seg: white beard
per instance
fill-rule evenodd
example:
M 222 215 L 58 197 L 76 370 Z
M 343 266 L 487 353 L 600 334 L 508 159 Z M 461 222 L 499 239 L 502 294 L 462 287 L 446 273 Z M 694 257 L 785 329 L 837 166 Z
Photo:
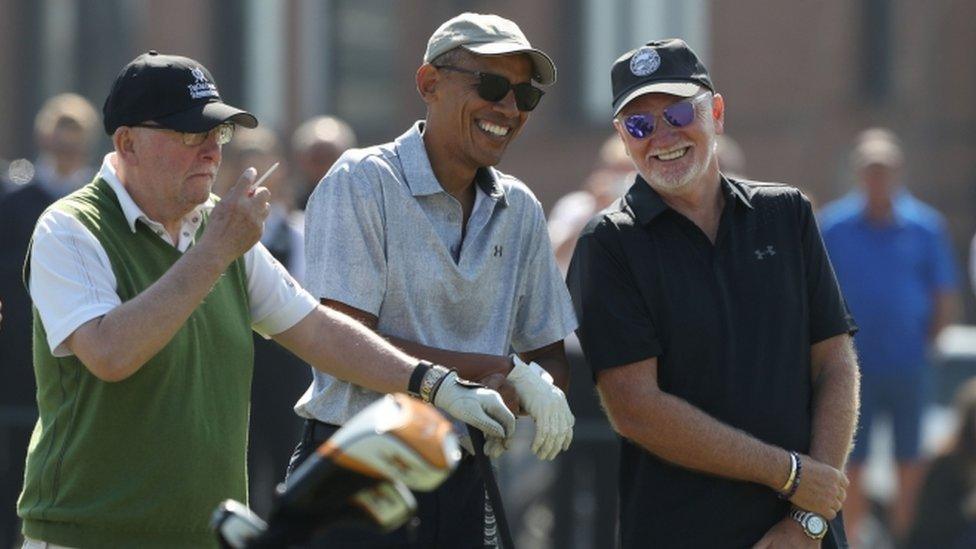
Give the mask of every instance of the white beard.
M 711 138 L 707 144 L 706 149 L 706 153 L 698 158 L 689 169 L 677 174 L 655 174 L 651 177 L 648 177 L 649 174 L 643 174 L 646 180 L 652 187 L 661 189 L 669 193 L 673 193 L 681 191 L 697 180 L 704 174 L 711 162 L 715 154 L 716 141 L 713 133 Z

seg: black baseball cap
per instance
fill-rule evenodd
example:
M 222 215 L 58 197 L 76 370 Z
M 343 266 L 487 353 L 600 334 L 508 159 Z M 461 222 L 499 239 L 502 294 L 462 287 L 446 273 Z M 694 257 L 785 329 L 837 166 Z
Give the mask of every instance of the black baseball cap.
M 123 68 L 115 80 L 103 107 L 103 121 L 106 132 L 111 136 L 118 127 L 152 121 L 166 128 L 184 132 L 205 132 L 224 122 L 232 122 L 248 128 L 255 128 L 259 121 L 250 113 L 222 102 L 212 76 L 202 64 L 187 57 L 159 54 L 155 49 L 139 56 Z
M 611 73 L 613 100 L 613 116 L 617 115 L 624 106 L 637 97 L 654 92 L 686 97 L 690 97 L 698 93 L 703 87 L 714 92 L 714 88 L 705 67 L 697 56 L 682 39 L 666 39 L 658 41 L 651 41 L 640 47 L 625 53 L 614 62 Z

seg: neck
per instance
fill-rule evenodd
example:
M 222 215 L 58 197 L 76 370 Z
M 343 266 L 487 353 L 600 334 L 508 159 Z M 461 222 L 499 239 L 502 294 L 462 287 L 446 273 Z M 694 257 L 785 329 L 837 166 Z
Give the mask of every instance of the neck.
M 667 205 L 683 214 L 690 212 L 721 211 L 722 199 L 720 176 L 717 166 L 712 166 L 703 173 L 695 180 L 677 189 L 655 187 L 655 189 Z
M 466 164 L 451 153 L 450 146 L 437 137 L 428 124 L 423 134 L 424 145 L 434 174 L 442 188 L 460 201 L 474 190 L 473 184 L 477 167 Z
M 893 206 L 890 199 L 888 200 L 883 200 L 869 201 L 866 208 L 866 214 L 868 219 L 872 222 L 881 224 L 889 222 L 893 217 Z
M 717 169 L 713 173 L 709 172 L 697 181 L 676 192 L 670 192 L 666 190 L 656 189 L 664 202 L 673 209 L 696 224 L 714 244 L 717 236 L 718 226 L 725 203 L 725 199 L 721 189 L 720 178 Z

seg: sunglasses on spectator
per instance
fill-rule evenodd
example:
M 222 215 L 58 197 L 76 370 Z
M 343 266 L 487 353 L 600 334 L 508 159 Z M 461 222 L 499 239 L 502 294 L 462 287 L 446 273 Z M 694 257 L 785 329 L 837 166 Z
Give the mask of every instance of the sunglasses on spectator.
M 192 147 L 202 145 L 211 135 L 215 135 L 217 145 L 225 145 L 233 138 L 235 126 L 231 123 L 223 123 L 205 132 L 180 132 L 176 130 L 171 130 L 155 123 L 141 123 L 131 125 L 131 127 L 137 127 L 161 130 L 174 131 L 180 135 L 184 145 Z
M 486 101 L 495 102 L 501 101 L 508 94 L 509 90 L 513 90 L 518 110 L 523 112 L 532 111 L 538 104 L 545 92 L 529 83 L 523 83 L 513 84 L 505 77 L 497 74 L 475 71 L 448 65 L 434 66 L 438 69 L 457 72 L 472 75 L 479 78 L 479 82 L 476 88 L 479 96 Z
M 712 96 L 710 92 L 705 92 L 693 97 L 670 105 L 662 111 L 661 116 L 671 127 L 680 128 L 688 126 L 695 120 L 696 112 L 696 105 L 704 99 Z M 627 132 L 635 139 L 643 139 L 649 137 L 653 132 L 656 126 L 657 115 L 649 112 L 638 112 L 624 116 L 622 122 Z

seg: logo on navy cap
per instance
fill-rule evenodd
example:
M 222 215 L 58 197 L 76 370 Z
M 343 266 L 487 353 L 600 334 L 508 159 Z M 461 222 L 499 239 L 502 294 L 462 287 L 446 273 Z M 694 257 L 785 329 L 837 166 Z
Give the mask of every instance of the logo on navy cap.
M 661 62 L 661 58 L 655 49 L 650 47 L 645 46 L 637 50 L 632 57 L 630 61 L 630 71 L 636 76 L 641 77 L 649 75 L 656 71 L 659 67 Z

